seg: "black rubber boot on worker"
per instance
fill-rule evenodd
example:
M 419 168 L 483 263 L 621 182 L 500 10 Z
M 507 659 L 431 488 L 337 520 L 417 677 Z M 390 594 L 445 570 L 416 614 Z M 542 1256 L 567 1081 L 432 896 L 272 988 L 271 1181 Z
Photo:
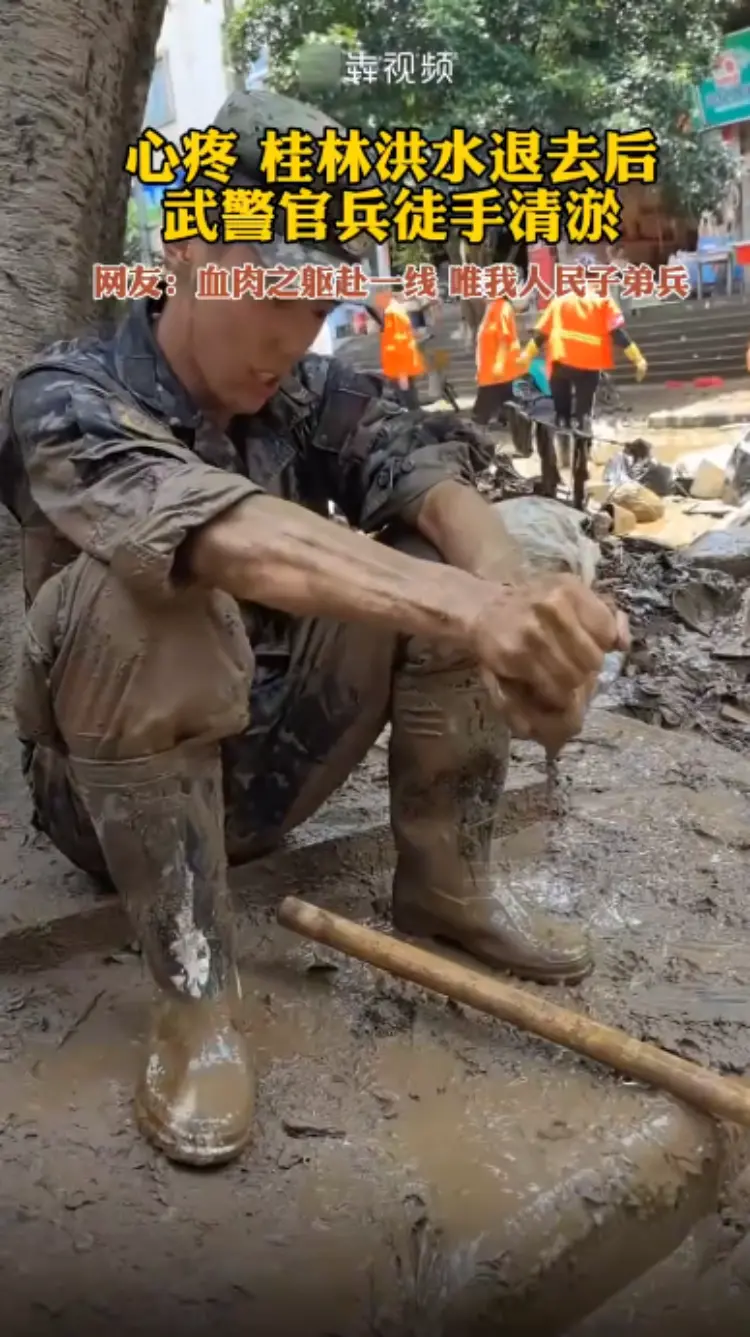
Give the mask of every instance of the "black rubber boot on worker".
M 509 760 L 509 734 L 499 712 L 472 667 L 430 673 L 406 667 L 395 675 L 390 757 L 391 820 L 398 855 L 393 892 L 393 925 L 404 934 L 436 938 L 457 945 L 486 964 L 544 983 L 578 981 L 591 971 L 593 960 L 586 940 L 575 930 L 531 909 L 492 869 L 492 842 Z
M 556 451 L 556 434 L 548 423 L 538 422 L 535 429 L 537 450 L 541 467 L 541 479 L 540 494 L 546 497 L 556 498 L 559 487 L 562 481 L 558 466 Z
M 94 824 L 113 881 L 122 897 L 158 990 L 143 1066 L 136 1092 L 136 1117 L 144 1135 L 174 1161 L 194 1166 L 215 1166 L 236 1157 L 251 1137 L 255 1094 L 254 1075 L 239 1018 L 240 986 L 234 951 L 234 921 L 227 888 L 221 765 L 218 748 L 185 749 L 142 760 L 108 763 L 77 760 L 70 762 L 75 784 Z
M 555 434 L 555 447 L 556 457 L 560 467 L 566 469 L 570 469 L 572 464 L 573 444 L 573 435 L 570 428 L 562 427 L 557 427 Z
M 585 418 L 576 423 L 573 436 L 573 462 L 572 466 L 573 480 L 573 497 L 574 505 L 580 510 L 585 510 L 586 490 L 589 477 L 589 463 L 592 447 L 592 441 L 590 419 Z

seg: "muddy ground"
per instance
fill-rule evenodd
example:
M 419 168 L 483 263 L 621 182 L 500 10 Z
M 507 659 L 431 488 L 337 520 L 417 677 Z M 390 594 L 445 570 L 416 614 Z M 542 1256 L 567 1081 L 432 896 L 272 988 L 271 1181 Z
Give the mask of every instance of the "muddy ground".
M 746 752 L 750 738 L 750 598 L 747 581 L 719 569 L 704 568 L 685 556 L 686 550 L 674 549 L 657 538 L 643 535 L 603 541 L 595 586 L 628 614 L 634 644 L 622 677 L 607 693 L 607 708 L 660 728 L 696 733 L 737 751 Z M 491 500 L 507 495 L 527 495 L 533 490 L 531 481 L 517 472 L 514 463 L 501 453 L 482 481 L 482 489 Z
M 629 615 L 633 645 L 623 678 L 607 693 L 610 706 L 629 716 L 665 729 L 694 732 L 740 752 L 746 752 L 750 738 L 750 647 L 748 619 L 747 585 L 718 570 L 703 569 L 687 563 L 680 552 L 673 552 L 652 541 L 639 539 L 604 544 L 597 582 L 599 590 L 613 598 Z
M 216 1174 L 194 1175 L 171 1167 L 141 1141 L 131 1123 L 130 1098 L 151 995 L 139 957 L 121 945 L 49 971 L 20 971 L 0 979 L 0 1152 L 0 1277 L 12 1334 L 156 1332 L 175 1327 L 191 1335 L 217 1323 L 229 1335 L 254 1329 L 274 1337 L 402 1337 L 518 1330 L 539 1337 L 631 1278 L 626 1273 L 677 1245 L 691 1218 L 711 1209 L 719 1171 L 743 1163 L 742 1145 L 668 1100 L 569 1055 L 300 942 L 274 925 L 274 903 L 292 889 L 387 930 L 388 847 L 372 840 L 315 883 L 259 882 L 250 868 L 238 883 L 247 1022 L 261 1076 L 256 1142 L 240 1163 Z M 746 1070 L 750 914 L 746 902 L 750 768 L 743 758 L 673 737 L 666 766 L 658 732 L 601 714 L 565 759 L 563 784 L 575 779 L 564 818 L 528 820 L 497 849 L 499 874 L 563 917 L 588 917 L 599 944 L 599 971 L 579 989 L 544 991 L 558 1000 L 736 1074 Z M 475 1301 L 454 1295 L 469 1282 Z
M 576 1317 L 576 1294 L 613 1286 L 624 1253 L 672 1248 L 691 1193 L 711 1192 L 706 1167 L 743 1160 L 736 1144 L 674 1104 L 571 1056 L 299 943 L 272 922 L 279 891 L 291 889 L 387 930 L 389 851 L 387 842 L 364 845 L 340 871 L 314 885 L 253 885 L 252 869 L 240 881 L 248 1024 L 262 1074 L 257 1136 L 251 1155 L 217 1175 L 194 1175 L 172 1168 L 140 1141 L 130 1120 L 130 1095 L 150 994 L 139 958 L 124 941 L 51 970 L 0 975 L 0 1279 L 8 1334 L 201 1331 L 214 1324 L 229 1335 L 252 1330 L 277 1337 L 428 1337 L 476 1331 L 556 1332 Z M 561 763 L 563 816 L 526 821 L 498 849 L 498 873 L 562 917 L 587 918 L 598 940 L 600 968 L 582 987 L 546 995 L 731 1074 L 746 1074 L 750 963 L 750 763 L 688 731 L 653 732 L 600 709 Z M 616 1322 L 625 1330 L 703 1335 L 688 1289 L 713 1284 L 713 1297 L 731 1293 L 731 1332 L 746 1330 L 750 1314 L 737 1244 L 746 1224 L 741 1203 L 730 1222 L 732 1273 L 715 1233 L 697 1263 L 689 1250 L 682 1270 L 622 1301 Z M 52 855 L 27 833 L 27 804 L 20 785 L 5 794 L 0 820 L 0 885 L 8 891 Z M 9 703 L 14 635 L 20 614 L 15 532 L 0 532 L 1 589 L 0 730 L 5 750 L 13 747 Z M 349 818 L 385 807 L 385 752 L 377 749 L 349 792 Z M 542 785 L 541 757 L 520 746 L 515 766 Z M 494 1298 L 467 1311 L 455 1296 L 468 1281 Z M 537 1283 L 545 1294 L 541 1309 L 525 1303 Z

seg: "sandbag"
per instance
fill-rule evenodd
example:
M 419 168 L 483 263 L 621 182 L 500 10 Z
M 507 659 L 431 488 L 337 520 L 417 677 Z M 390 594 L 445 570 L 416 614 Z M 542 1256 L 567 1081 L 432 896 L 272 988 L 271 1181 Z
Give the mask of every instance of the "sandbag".
M 613 489 L 608 499 L 610 503 L 631 511 L 639 523 L 650 523 L 662 518 L 665 511 L 664 503 L 661 498 L 642 485 L 632 481 L 621 483 Z

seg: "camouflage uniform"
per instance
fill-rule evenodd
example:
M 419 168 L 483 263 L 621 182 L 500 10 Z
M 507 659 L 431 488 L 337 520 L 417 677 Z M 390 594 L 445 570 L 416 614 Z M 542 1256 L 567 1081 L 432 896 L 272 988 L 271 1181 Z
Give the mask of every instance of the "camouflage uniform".
M 470 485 L 487 454 L 479 430 L 459 415 L 409 412 L 386 393 L 380 380 L 319 357 L 306 357 L 263 410 L 220 431 L 197 411 L 159 353 L 147 305 L 137 304 L 114 338 L 55 346 L 22 372 L 8 392 L 0 461 L 3 500 L 21 524 L 27 613 L 16 708 L 38 823 L 69 858 L 94 874 L 109 874 L 124 902 L 160 993 L 136 1096 L 136 1115 L 145 1134 L 174 1159 L 204 1166 L 231 1158 L 247 1143 L 252 1125 L 254 1077 L 237 1011 L 239 989 L 226 860 L 243 860 L 272 845 L 311 813 L 344 780 L 391 718 L 391 812 L 398 858 L 394 881 L 394 924 L 406 932 L 448 936 L 482 959 L 546 979 L 580 977 L 590 960 L 579 938 L 562 936 L 492 884 L 491 841 L 508 762 L 508 730 L 473 661 L 372 627 L 289 617 L 195 586 L 180 567 L 185 537 L 253 494 L 268 493 L 326 515 L 332 500 L 351 525 L 413 554 L 440 559 L 402 520 L 405 509 L 444 479 Z M 242 130 L 242 164 L 252 183 L 258 131 L 269 123 L 321 130 L 325 119 L 283 98 L 235 94 L 214 123 Z M 269 248 L 272 263 L 299 261 L 281 241 Z
M 73 739 L 83 732 L 90 752 L 93 702 L 109 693 L 99 677 L 112 671 L 119 691 L 128 646 L 117 652 L 115 668 L 103 657 L 100 636 L 111 644 L 122 596 L 133 601 L 144 627 L 144 645 L 131 625 L 134 688 L 153 704 L 155 679 L 148 652 L 175 609 L 193 603 L 195 640 L 203 645 L 205 662 L 198 663 L 191 648 L 181 666 L 185 692 L 192 692 L 200 670 L 207 719 L 215 709 L 210 696 L 219 686 L 208 655 L 227 653 L 242 684 L 223 749 L 229 858 L 242 859 L 273 843 L 321 802 L 363 756 L 388 718 L 390 668 L 396 651 L 394 639 L 384 631 L 287 616 L 258 606 L 242 605 L 237 619 L 221 595 L 211 601 L 172 584 L 173 557 L 186 535 L 244 498 L 261 491 L 326 515 L 331 500 L 352 525 L 370 533 L 392 526 L 406 506 L 442 479 L 470 482 L 482 460 L 481 441 L 458 415 L 408 413 L 385 394 L 380 380 L 334 361 L 309 355 L 261 412 L 221 433 L 200 416 L 163 359 L 152 333 L 148 303 L 137 303 L 112 341 L 83 341 L 55 347 L 19 375 L 9 400 L 10 437 L 3 462 L 5 501 L 23 527 L 24 588 L 31 613 L 19 693 L 19 715 L 38 822 L 68 857 L 92 872 L 104 871 L 101 856 L 71 784 L 66 752 L 85 746 Z M 186 733 L 184 721 L 168 728 L 158 747 L 139 723 L 139 748 L 159 751 Z M 227 647 L 205 629 L 215 605 L 221 609 Z M 170 710 L 180 713 L 179 684 L 170 672 L 163 685 Z M 417 551 L 420 540 L 391 530 L 386 538 Z M 109 761 L 115 759 L 109 721 L 99 722 Z M 60 737 L 62 702 L 72 717 Z M 123 592 L 113 607 L 112 583 Z M 64 649 L 65 673 L 55 668 Z M 187 733 L 205 732 L 201 720 Z

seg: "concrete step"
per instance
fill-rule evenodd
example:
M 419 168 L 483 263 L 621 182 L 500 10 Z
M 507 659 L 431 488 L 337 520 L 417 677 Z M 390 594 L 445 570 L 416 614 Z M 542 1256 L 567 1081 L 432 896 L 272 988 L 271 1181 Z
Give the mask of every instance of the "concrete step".
M 688 347 L 677 350 L 654 352 L 641 344 L 649 365 L 649 380 L 691 380 L 698 376 L 720 376 L 724 379 L 734 379 L 746 376 L 745 343 L 739 346 L 696 349 Z M 472 363 L 450 365 L 448 377 L 455 391 L 460 394 L 476 393 L 476 381 Z M 611 375 L 616 382 L 624 384 L 632 382 L 633 374 L 631 365 L 627 361 L 619 359 Z M 359 368 L 376 374 L 379 370 L 375 364 Z M 426 378 L 422 378 L 420 384 L 427 384 Z
M 725 353 L 718 351 L 712 353 L 692 356 L 684 355 L 680 358 L 649 359 L 649 381 L 670 380 L 691 380 L 697 377 L 717 376 L 725 380 L 740 378 L 747 375 L 744 355 L 729 356 Z M 617 365 L 612 378 L 618 383 L 632 381 L 633 371 L 628 364 L 624 366 Z
M 698 376 L 719 376 L 725 379 L 740 377 L 746 373 L 745 357 L 750 335 L 750 302 L 718 303 L 667 303 L 658 308 L 647 308 L 630 318 L 629 329 L 649 362 L 649 379 L 657 383 L 669 380 L 691 380 Z M 473 395 L 476 391 L 474 354 L 464 346 L 459 333 L 460 320 L 456 307 L 448 307 L 432 348 L 449 354 L 448 375 L 457 395 Z M 379 370 L 379 341 L 376 335 L 348 341 L 339 351 L 342 357 L 361 369 L 372 372 Z M 614 378 L 619 385 L 632 381 L 632 368 L 618 355 Z M 520 321 L 522 339 L 530 332 Z
M 684 302 L 671 300 L 650 306 L 632 307 L 631 318 L 640 324 L 654 326 L 686 321 L 698 321 L 719 322 L 744 317 L 750 326 L 750 301 L 743 298 L 737 298 L 730 301 L 703 300 L 699 302 L 693 298 Z
M 686 329 L 676 326 L 671 329 L 667 327 L 661 327 L 641 333 L 640 328 L 631 322 L 627 329 L 642 348 L 678 348 L 686 346 L 694 347 L 709 346 L 728 341 L 746 347 L 750 338 L 750 324 L 745 324 L 712 329 L 701 325 Z

